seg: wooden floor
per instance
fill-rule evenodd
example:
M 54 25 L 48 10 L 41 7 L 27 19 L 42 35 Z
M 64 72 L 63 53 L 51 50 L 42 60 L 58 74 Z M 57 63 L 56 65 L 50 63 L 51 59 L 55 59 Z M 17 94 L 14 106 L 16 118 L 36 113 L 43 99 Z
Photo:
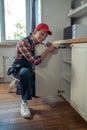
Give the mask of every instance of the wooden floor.
M 42 97 L 38 98 L 33 98 L 30 102 L 30 107 L 32 115 L 33 116 L 29 119 L 23 119 L 25 118 L 21 117 L 20 110 L 20 105 L 21 101 L 19 96 L 14 93 L 9 94 L 7 91 L 8 85 L 10 84 L 0 84 L 0 130 L 87 130 L 87 122 L 85 122 L 83 118 L 67 103 L 64 99 L 59 96 Z

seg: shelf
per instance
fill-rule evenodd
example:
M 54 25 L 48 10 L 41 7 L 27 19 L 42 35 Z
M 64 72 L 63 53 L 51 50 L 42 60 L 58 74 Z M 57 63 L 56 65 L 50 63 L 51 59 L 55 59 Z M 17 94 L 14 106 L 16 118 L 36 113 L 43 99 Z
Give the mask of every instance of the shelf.
M 67 81 L 70 82 L 71 82 L 71 78 L 70 75 L 66 74 L 65 74 L 61 76 L 63 77 L 62 78 Z
M 71 64 L 71 61 L 68 59 L 64 59 L 62 60 L 64 63 Z
M 85 15 L 86 13 L 87 15 L 87 3 L 84 4 L 80 6 L 75 9 L 72 10 L 68 15 L 68 17 L 80 17 Z

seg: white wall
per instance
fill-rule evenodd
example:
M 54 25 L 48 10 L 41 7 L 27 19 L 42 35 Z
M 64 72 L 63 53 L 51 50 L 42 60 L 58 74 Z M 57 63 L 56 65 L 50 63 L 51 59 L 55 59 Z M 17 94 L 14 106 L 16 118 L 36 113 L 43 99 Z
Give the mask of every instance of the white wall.
M 0 79 L 0 82 L 7 82 L 11 80 L 12 76 L 8 76 L 7 73 L 8 68 L 11 66 L 13 59 L 14 61 L 15 49 L 15 45 L 9 45 L 11 46 L 4 45 L 0 45 L 0 56 L 3 56 L 4 57 L 3 61 L 4 59 L 3 63 L 4 61 L 4 79 Z
M 71 0 L 41 0 L 41 10 L 42 14 L 41 14 L 42 16 L 41 21 L 46 23 L 49 24 L 50 27 L 53 32 L 53 35 L 50 39 L 54 41 L 57 40 L 63 39 L 63 28 L 70 25 L 70 18 L 67 17 L 67 15 L 71 6 Z

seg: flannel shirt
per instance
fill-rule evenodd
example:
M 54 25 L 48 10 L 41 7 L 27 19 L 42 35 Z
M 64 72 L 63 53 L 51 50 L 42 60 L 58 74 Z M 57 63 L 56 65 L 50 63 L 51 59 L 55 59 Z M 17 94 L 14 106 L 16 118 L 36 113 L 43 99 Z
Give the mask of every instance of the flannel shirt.
M 18 60 L 22 58 L 20 57 L 24 56 L 26 59 L 27 60 L 35 65 L 36 65 L 40 64 L 42 60 L 41 57 L 42 56 L 36 56 L 32 55 L 32 50 L 36 47 L 34 46 L 40 43 L 34 43 L 32 39 L 30 40 L 32 40 L 32 44 L 29 43 L 27 38 L 24 38 L 24 39 L 18 42 L 16 48 L 16 54 L 15 59 Z M 30 38 L 30 37 L 29 36 L 29 38 Z

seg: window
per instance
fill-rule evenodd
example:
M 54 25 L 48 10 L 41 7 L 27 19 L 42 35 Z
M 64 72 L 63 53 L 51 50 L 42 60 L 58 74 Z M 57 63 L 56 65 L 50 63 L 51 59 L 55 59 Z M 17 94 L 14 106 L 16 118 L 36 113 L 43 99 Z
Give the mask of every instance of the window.
M 31 26 L 30 28 L 32 21 L 31 22 L 32 12 L 31 10 L 33 8 L 31 7 L 32 5 L 32 0 L 0 0 L 0 12 L 1 10 L 0 17 L 1 15 L 0 24 L 0 42 L 8 41 L 17 40 L 21 39 L 26 36 L 31 32 Z M 41 18 L 40 20 L 40 0 L 34 0 L 35 4 L 36 24 L 40 22 Z
M 36 14 L 36 24 L 40 23 L 41 21 L 41 0 L 37 0 L 36 2 L 36 6 L 35 10 Z
M 4 0 L 5 17 L 5 34 L 6 40 L 19 39 L 20 37 L 20 39 L 26 36 L 26 19 L 25 4 L 25 0 Z

